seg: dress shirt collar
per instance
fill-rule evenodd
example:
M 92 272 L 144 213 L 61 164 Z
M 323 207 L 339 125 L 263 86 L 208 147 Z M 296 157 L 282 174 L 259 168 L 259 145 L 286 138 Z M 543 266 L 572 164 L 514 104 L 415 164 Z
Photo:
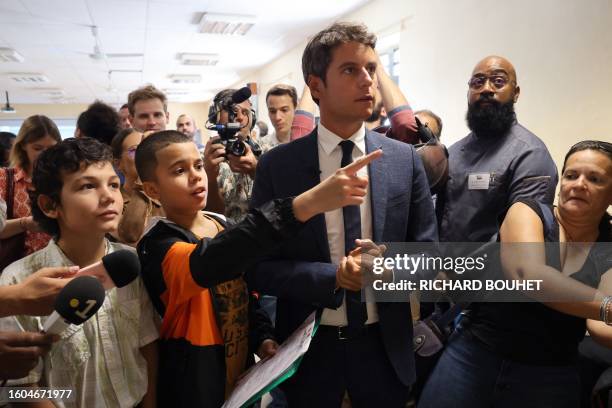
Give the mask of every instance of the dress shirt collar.
M 327 156 L 331 155 L 333 150 L 338 147 L 339 143 L 345 140 L 332 132 L 326 128 L 322 124 L 318 124 L 318 142 Z M 362 126 L 346 140 L 351 140 L 360 151 L 364 154 L 366 153 L 365 144 L 365 127 L 362 123 Z

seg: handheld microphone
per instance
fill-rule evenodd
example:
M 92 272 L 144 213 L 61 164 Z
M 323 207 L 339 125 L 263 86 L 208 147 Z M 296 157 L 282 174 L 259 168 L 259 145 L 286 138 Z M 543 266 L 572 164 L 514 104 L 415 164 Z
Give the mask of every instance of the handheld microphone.
M 103 256 L 101 260 L 78 271 L 77 276 L 84 275 L 93 276 L 97 278 L 106 290 L 116 287 L 120 288 L 127 285 L 136 279 L 140 273 L 141 268 L 139 260 L 136 254 L 129 250 L 119 250 Z
M 233 93 L 231 98 L 232 104 L 239 104 L 245 101 L 251 97 L 252 93 L 249 87 L 244 87 L 239 89 Z
M 94 315 L 103 304 L 105 297 L 105 291 L 101 283 L 95 278 L 91 276 L 81 276 L 75 278 L 66 285 L 59 293 L 55 301 L 54 311 L 46 320 L 43 326 L 43 332 L 53 334 L 59 334 L 72 324 L 79 325 L 83 323 Z

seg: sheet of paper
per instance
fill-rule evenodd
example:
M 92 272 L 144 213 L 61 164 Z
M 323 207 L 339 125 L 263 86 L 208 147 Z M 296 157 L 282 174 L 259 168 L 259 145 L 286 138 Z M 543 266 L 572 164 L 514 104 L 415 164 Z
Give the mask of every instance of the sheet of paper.
M 267 386 L 281 377 L 305 354 L 309 347 L 315 326 L 315 322 L 316 312 L 313 312 L 302 324 L 299 328 L 295 330 L 289 338 L 279 346 L 277 352 L 273 357 L 262 360 L 248 370 L 238 382 L 231 395 L 224 404 L 222 408 L 239 408 Z

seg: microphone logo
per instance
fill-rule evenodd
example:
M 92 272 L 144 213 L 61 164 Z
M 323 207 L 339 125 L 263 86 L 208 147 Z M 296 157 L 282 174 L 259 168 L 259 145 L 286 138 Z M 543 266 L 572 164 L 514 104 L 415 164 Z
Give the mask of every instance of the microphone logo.
M 87 306 L 82 310 L 77 309 L 80 303 L 78 299 L 74 298 L 70 302 L 70 306 L 74 309 L 76 309 L 75 314 L 84 320 L 88 320 L 90 316 L 89 312 L 96 306 L 98 302 L 94 299 L 89 299 L 85 301 Z M 98 309 L 97 307 L 94 311 L 94 314 Z

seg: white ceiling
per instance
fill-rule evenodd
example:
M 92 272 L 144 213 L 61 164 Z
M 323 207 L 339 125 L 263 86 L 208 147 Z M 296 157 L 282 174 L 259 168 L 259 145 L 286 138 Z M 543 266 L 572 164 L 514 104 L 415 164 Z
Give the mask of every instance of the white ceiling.
M 26 59 L 22 62 L 0 63 L 0 91 L 8 90 L 12 103 L 88 103 L 98 98 L 113 104 L 124 104 L 130 91 L 145 83 L 151 83 L 162 89 L 187 90 L 188 94 L 169 98 L 178 102 L 206 101 L 217 91 L 235 83 L 243 77 L 299 44 L 309 35 L 365 4 L 370 0 L 314 0 L 302 1 L 280 0 L 234 0 L 230 1 L 186 0 L 0 0 L 0 47 L 13 48 Z M 256 16 L 256 24 L 245 36 L 223 36 L 199 33 L 198 18 L 204 13 L 231 13 Z M 181 65 L 176 55 L 187 52 L 219 54 L 220 62 L 214 67 L 190 66 Z M 100 47 L 103 53 L 143 53 L 144 57 L 93 59 L 88 55 L 93 52 L 95 42 L 91 26 L 97 26 Z M 43 74 L 50 79 L 48 83 L 24 85 L 7 78 L 7 74 L 16 72 Z M 172 74 L 201 74 L 203 78 L 200 84 L 182 85 L 173 84 L 168 77 Z M 47 93 L 59 89 L 65 93 L 61 100 L 54 100 Z

